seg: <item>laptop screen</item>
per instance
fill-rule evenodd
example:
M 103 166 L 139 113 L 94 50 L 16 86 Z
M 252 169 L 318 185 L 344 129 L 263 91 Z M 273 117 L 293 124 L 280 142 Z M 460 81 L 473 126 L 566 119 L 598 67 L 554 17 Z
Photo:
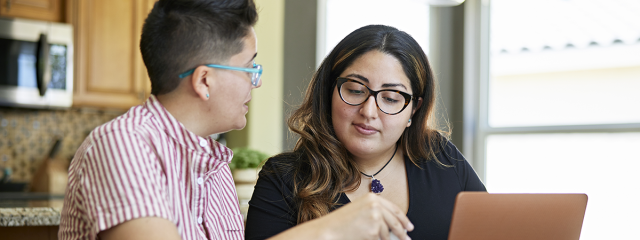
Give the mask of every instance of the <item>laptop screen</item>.
M 579 240 L 588 198 L 586 194 L 494 194 L 483 192 L 460 192 L 456 198 L 448 240 L 466 240 L 471 239 L 480 240 L 484 239 L 499 240 L 510 240 L 515 239 L 526 240 L 530 239 L 561 240 Z

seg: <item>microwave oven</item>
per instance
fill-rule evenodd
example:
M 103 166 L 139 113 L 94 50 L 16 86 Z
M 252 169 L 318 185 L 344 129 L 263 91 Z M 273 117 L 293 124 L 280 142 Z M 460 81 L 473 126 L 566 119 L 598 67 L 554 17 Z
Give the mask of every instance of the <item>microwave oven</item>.
M 68 24 L 48 22 L 15 18 L 0 18 L 0 105 L 13 107 L 36 108 L 67 108 L 71 106 L 73 93 L 73 27 Z

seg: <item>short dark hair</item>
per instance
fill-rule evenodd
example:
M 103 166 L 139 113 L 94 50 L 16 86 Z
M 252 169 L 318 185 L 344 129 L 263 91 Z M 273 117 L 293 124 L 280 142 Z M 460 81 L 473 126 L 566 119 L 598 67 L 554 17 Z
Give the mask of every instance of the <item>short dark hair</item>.
M 223 64 L 232 56 L 242 51 L 243 47 L 243 38 L 247 36 L 251 28 L 257 21 L 257 11 L 253 0 L 159 0 L 154 6 L 144 23 L 140 43 L 140 50 L 151 81 L 151 93 L 155 95 L 168 93 L 174 90 L 180 83 L 179 74 L 200 65 L 216 63 Z

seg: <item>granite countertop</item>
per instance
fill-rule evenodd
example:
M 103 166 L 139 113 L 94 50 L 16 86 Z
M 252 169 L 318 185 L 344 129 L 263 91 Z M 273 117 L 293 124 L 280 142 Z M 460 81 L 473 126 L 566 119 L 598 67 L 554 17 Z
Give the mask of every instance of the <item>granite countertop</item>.
M 55 226 L 59 225 L 64 195 L 54 195 L 42 193 L 0 193 L 0 227 L 34 226 Z
M 61 208 L 47 207 L 34 207 L 32 208 L 0 208 L 0 227 L 30 226 L 57 226 L 60 222 L 60 218 Z

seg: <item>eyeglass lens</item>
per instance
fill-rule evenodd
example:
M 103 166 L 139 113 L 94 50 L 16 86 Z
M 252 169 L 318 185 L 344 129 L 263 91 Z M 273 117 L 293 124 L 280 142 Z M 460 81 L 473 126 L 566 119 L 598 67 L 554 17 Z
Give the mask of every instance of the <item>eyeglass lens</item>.
M 258 86 L 261 80 L 261 71 L 259 72 L 252 73 L 251 77 L 251 81 L 252 85 L 257 86 Z M 253 68 L 261 70 L 262 69 L 262 65 L 253 63 L 255 64 L 254 65 Z
M 375 97 L 377 105 L 383 112 L 390 114 L 394 114 L 398 113 L 404 109 L 405 103 L 405 97 L 399 93 L 395 91 L 391 90 L 381 90 Z M 353 105 L 358 105 L 364 103 L 368 98 L 370 94 L 369 89 L 365 86 L 361 84 L 354 82 L 347 81 L 342 84 L 340 88 L 340 93 L 343 100 L 347 103 Z

